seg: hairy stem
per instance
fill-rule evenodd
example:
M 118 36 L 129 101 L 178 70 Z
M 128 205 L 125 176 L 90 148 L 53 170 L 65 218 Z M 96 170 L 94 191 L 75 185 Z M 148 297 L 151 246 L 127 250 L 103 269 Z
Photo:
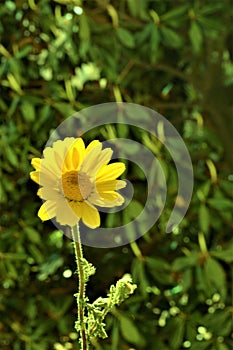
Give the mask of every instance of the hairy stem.
M 78 306 L 78 322 L 80 327 L 81 345 L 81 349 L 84 350 L 88 350 L 88 342 L 86 332 L 86 327 L 84 318 L 84 314 L 85 292 L 85 280 L 83 264 L 82 260 L 83 258 L 82 248 L 79 229 L 79 225 L 78 224 L 72 228 L 72 236 L 74 243 L 75 253 L 78 273 L 79 279 L 79 285 L 77 302 Z

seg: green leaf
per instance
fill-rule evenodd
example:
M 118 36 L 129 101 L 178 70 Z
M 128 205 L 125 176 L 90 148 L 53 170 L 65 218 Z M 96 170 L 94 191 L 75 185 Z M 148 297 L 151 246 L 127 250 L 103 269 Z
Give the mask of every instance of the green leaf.
M 127 137 L 129 133 L 129 126 L 125 124 L 117 124 L 117 128 L 118 134 L 120 138 L 127 138 Z
M 202 267 L 203 266 L 197 265 L 195 270 L 196 276 L 196 288 L 198 292 L 198 298 L 201 302 L 205 302 L 203 301 L 206 300 L 206 296 L 210 297 L 209 292 L 208 285 L 205 274 L 204 275 L 204 271 Z
M 15 153 L 12 149 L 12 148 L 9 147 L 9 145 L 6 145 L 4 149 L 5 155 L 10 164 L 15 167 L 18 167 L 19 163 L 18 164 L 18 159 Z
M 199 225 L 202 232 L 207 233 L 209 232 L 210 221 L 210 217 L 208 208 L 203 204 L 201 204 L 199 210 L 198 215 L 199 213 Z
M 17 77 L 18 81 L 22 82 L 22 77 L 21 73 L 23 69 L 22 63 L 19 59 L 18 60 L 16 56 L 14 56 L 10 58 L 8 62 L 10 70 L 14 76 L 15 75 Z
M 138 6 L 135 6 L 135 0 L 127 0 L 127 5 L 130 13 L 133 17 L 137 17 L 139 15 Z M 141 0 L 137 0 L 139 1 Z
M 186 257 L 179 257 L 175 259 L 172 265 L 172 269 L 175 271 L 177 271 L 185 269 L 188 267 L 190 267 L 195 266 L 198 262 L 200 254 L 196 252 L 193 252 L 193 253 Z
M 145 25 L 141 31 L 136 33 L 135 35 L 135 39 L 137 46 L 140 45 L 141 45 L 146 42 L 147 42 L 153 28 L 154 27 L 155 27 L 153 23 L 148 23 L 150 24 Z
M 162 27 L 161 29 L 162 37 L 162 41 L 164 45 L 175 49 L 181 48 L 183 44 L 183 41 L 180 35 L 179 35 L 174 31 L 171 29 L 167 27 Z
M 130 202 L 130 204 L 125 208 L 124 212 L 127 217 L 128 217 L 129 221 L 132 221 L 129 219 L 133 219 L 135 218 L 141 213 L 143 209 L 143 205 L 138 201 L 134 199 Z
M 24 231 L 28 238 L 31 242 L 36 243 L 36 244 L 41 242 L 41 237 L 37 231 L 34 228 L 27 226 L 25 228 L 24 226 Z
M 204 324 L 210 331 L 211 332 L 219 336 L 225 337 L 229 336 L 232 330 L 232 317 L 231 312 L 230 310 L 225 308 L 226 309 L 216 311 L 214 314 L 207 314 L 204 319 Z M 221 327 L 218 326 L 221 325 Z
M 114 350 L 118 350 L 119 348 L 119 337 L 120 339 L 119 332 L 119 328 L 118 324 L 116 320 L 113 321 L 112 336 L 112 342 L 111 349 Z
M 170 270 L 170 264 L 165 260 L 161 258 L 156 258 L 146 257 L 146 264 L 151 268 L 155 270 L 159 270 L 168 271 Z
M 158 29 L 154 24 L 151 30 L 150 44 L 151 52 L 150 56 L 151 60 L 152 63 L 156 62 L 156 61 L 158 57 L 158 51 L 160 40 L 160 33 Z
M 49 105 L 45 105 L 40 108 L 38 113 L 38 117 L 33 124 L 33 130 L 34 132 L 38 131 L 43 124 L 48 120 L 51 113 L 51 107 Z
M 226 294 L 226 279 L 225 272 L 223 268 L 218 261 L 209 256 L 206 260 L 204 267 L 204 269 L 206 281 L 209 287 L 209 291 L 210 293 L 219 292 L 223 300 L 225 300 Z
M 53 78 L 53 71 L 51 67 L 48 67 L 44 66 L 40 68 L 40 74 L 42 78 L 46 81 L 51 81 Z
M 130 49 L 135 48 L 135 40 L 133 34 L 127 30 L 123 28 L 117 28 L 117 35 L 120 41 L 125 47 L 130 48 Z
M 79 49 L 79 53 L 82 58 L 86 58 L 86 55 L 90 48 L 90 39 L 91 33 L 87 17 L 84 13 L 80 16 L 79 29 L 79 35 L 81 43 L 80 44 Z
M 20 107 L 23 117 L 26 122 L 31 122 L 35 120 L 35 108 L 31 101 L 24 100 L 21 105 Z
M 193 344 L 192 345 L 191 349 L 194 350 L 204 350 L 209 349 L 209 347 L 212 343 L 212 341 L 198 341 Z
M 194 322 L 187 322 L 186 325 L 186 336 L 188 340 L 192 343 L 194 342 L 196 338 L 197 332 L 196 326 Z
M 38 249 L 34 244 L 33 246 L 32 244 L 28 246 L 28 249 L 32 256 L 36 261 L 36 262 L 40 264 L 41 263 L 43 263 L 44 259 L 43 255 L 40 250 L 41 249 Z
M 30 53 L 32 49 L 32 45 L 27 45 L 23 47 L 23 49 L 16 53 L 15 57 L 18 59 L 24 58 L 25 57 Z
M 193 271 L 189 268 L 190 269 L 185 269 L 182 273 L 180 284 L 182 287 L 182 292 L 184 292 L 188 290 L 192 287 L 193 279 Z
M 171 332 L 169 338 L 169 343 L 172 349 L 180 349 L 181 345 L 183 341 L 184 336 L 185 324 L 185 320 L 179 317 L 177 317 L 172 320 L 172 329 L 176 331 Z
M 147 287 L 150 286 L 146 274 L 144 261 L 138 260 L 140 259 L 135 259 L 133 263 L 132 272 L 134 282 L 138 284 L 140 290 L 143 297 L 146 298 L 147 296 Z
M 121 313 L 122 314 L 118 314 L 120 323 L 120 327 L 121 333 L 124 339 L 131 344 L 141 347 L 143 347 L 146 345 L 146 341 L 139 331 L 130 318 L 126 316 Z
M 176 7 L 176 8 L 171 10 L 160 16 L 161 20 L 161 21 L 165 22 L 169 22 L 171 20 L 176 19 L 176 18 L 181 16 L 186 12 L 189 7 L 189 5 L 187 4 L 185 5 Z
M 62 266 L 64 261 L 63 258 L 64 257 L 59 257 L 55 252 L 53 255 L 49 256 L 49 258 L 43 262 L 40 266 L 40 271 L 38 276 L 40 280 L 45 280 L 48 276 L 53 274 Z M 34 246 L 33 246 L 34 248 L 36 247 Z
M 211 4 L 207 4 L 201 8 L 200 9 L 200 13 L 203 15 L 209 15 L 216 12 L 217 11 L 221 10 L 223 9 L 223 5 L 221 2 L 217 2 L 217 3 L 212 2 Z
M 230 199 L 224 198 L 210 198 L 212 199 L 208 199 L 208 204 L 215 209 L 219 210 L 220 211 L 228 210 L 232 208 L 232 201 Z
M 79 19 L 79 27 L 80 25 L 79 35 L 80 39 L 85 41 L 85 40 L 89 41 L 90 39 L 90 29 L 87 17 L 85 14 L 82 14 Z
M 192 21 L 191 24 L 189 31 L 189 35 L 191 42 L 194 53 L 198 54 L 200 52 L 203 40 L 202 32 L 201 29 L 199 25 L 196 21 Z
M 211 255 L 217 258 L 218 259 L 222 260 L 228 263 L 229 263 L 233 262 L 233 246 L 232 248 L 221 250 L 223 251 L 211 251 Z
M 9 107 L 7 114 L 8 117 L 10 117 L 14 114 L 17 107 L 20 101 L 20 98 L 17 96 L 13 98 Z
M 25 254 L 23 253 L 12 253 L 8 252 L 10 253 L 4 253 L 4 257 L 9 260 L 25 260 L 29 257 Z
M 5 192 L 4 187 L 2 182 L 0 182 L 0 203 L 5 203 L 7 201 L 7 197 Z M 1 175 L 2 177 L 2 174 Z
M 6 266 L 7 272 L 8 277 L 13 279 L 16 280 L 18 279 L 18 270 L 17 272 L 15 265 L 8 261 L 5 262 Z
M 150 273 L 154 278 L 155 280 L 164 285 L 165 284 L 170 284 L 173 282 L 171 274 L 171 269 L 170 264 L 167 263 L 164 259 L 158 258 L 154 258 L 146 257 L 145 260 L 146 266 L 147 266 Z
M 146 0 L 137 0 L 137 4 L 135 4 L 135 0 L 127 0 L 127 4 L 128 6 L 129 12 L 133 17 L 137 17 L 143 20 L 148 20 L 147 5 L 148 4 L 144 1 Z
M 53 106 L 56 109 L 65 117 L 71 116 L 71 115 L 75 114 L 76 111 L 75 110 L 69 103 L 61 102 L 55 102 Z
M 210 191 L 211 185 L 211 181 L 209 180 L 207 180 L 204 184 L 199 187 L 198 191 L 199 191 L 203 194 L 204 198 L 207 198 Z
M 202 27 L 204 32 L 210 34 L 208 35 L 213 35 L 214 31 L 215 32 L 215 37 L 218 31 L 219 32 L 222 28 L 222 24 L 221 20 L 217 20 L 215 17 L 215 19 L 208 17 L 203 16 L 199 16 L 198 20 Z
M 230 350 L 230 349 L 226 344 L 222 343 L 221 343 L 217 345 L 217 350 Z

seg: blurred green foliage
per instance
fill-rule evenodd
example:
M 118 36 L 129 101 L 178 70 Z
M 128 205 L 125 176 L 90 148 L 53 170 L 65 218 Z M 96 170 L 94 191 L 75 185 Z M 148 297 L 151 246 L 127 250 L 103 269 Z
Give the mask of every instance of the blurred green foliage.
M 50 223 L 42 224 L 36 214 L 41 202 L 36 196 L 37 187 L 29 179 L 31 157 L 39 156 L 51 132 L 66 118 L 78 110 L 96 104 L 111 101 L 133 102 L 153 108 L 165 116 L 179 130 L 191 154 L 195 175 L 195 187 L 190 208 L 179 228 L 166 235 L 164 229 L 177 193 L 176 171 L 171 159 L 162 146 L 146 132 L 132 128 L 103 126 L 88 137 L 97 137 L 103 140 L 114 134 L 118 137 L 131 137 L 151 149 L 160 161 L 167 179 L 168 189 L 166 208 L 156 225 L 140 240 L 128 246 L 107 250 L 85 247 L 85 255 L 97 268 L 97 274 L 89 283 L 89 299 L 106 294 L 107 286 L 126 272 L 131 272 L 138 287 L 136 293 L 118 310 L 107 318 L 109 339 L 92 345 L 98 350 L 150 349 L 171 350 L 181 349 L 202 350 L 230 350 L 233 345 L 231 334 L 232 323 L 231 284 L 233 253 L 232 228 L 232 104 L 233 67 L 232 26 L 232 1 L 193 0 L 189 1 L 111 0 L 36 0 L 2 0 L 0 8 L 0 107 L 1 119 L 0 134 L 1 171 L 0 194 L 1 205 L 0 266 L 1 285 L 0 296 L 0 349 L 7 350 L 78 349 L 74 327 L 76 305 L 73 295 L 77 290 L 77 277 L 70 277 L 75 269 L 72 244 Z M 106 218 L 106 225 L 117 225 L 122 221 L 127 222 L 141 210 L 144 199 L 142 193 L 146 191 L 145 178 L 136 166 L 129 164 L 126 175 L 134 184 L 135 192 L 131 211 Z

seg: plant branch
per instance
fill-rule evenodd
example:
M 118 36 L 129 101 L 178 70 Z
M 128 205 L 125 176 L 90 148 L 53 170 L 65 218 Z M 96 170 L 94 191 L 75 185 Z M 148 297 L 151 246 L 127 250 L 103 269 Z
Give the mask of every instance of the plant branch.
M 81 349 L 84 350 L 88 350 L 88 342 L 86 332 L 86 327 L 84 317 L 85 292 L 85 276 L 83 262 L 83 257 L 81 241 L 80 236 L 79 228 L 78 224 L 72 228 L 72 236 L 74 243 L 75 253 L 78 273 L 79 279 L 79 287 L 77 300 L 78 312 L 78 321 L 79 329 L 81 337 Z

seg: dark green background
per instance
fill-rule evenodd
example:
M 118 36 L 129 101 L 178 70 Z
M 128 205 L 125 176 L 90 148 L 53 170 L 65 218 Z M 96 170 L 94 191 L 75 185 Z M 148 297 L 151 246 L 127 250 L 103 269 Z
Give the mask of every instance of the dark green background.
M 133 138 L 152 150 L 161 163 L 167 180 L 168 194 L 165 208 L 159 220 L 150 231 L 134 245 L 113 249 L 85 248 L 85 255 L 98 269 L 89 284 L 88 294 L 91 300 L 106 293 L 109 286 L 126 272 L 131 272 L 138 288 L 134 295 L 107 318 L 108 340 L 95 342 L 94 349 L 124 350 L 128 349 L 169 350 L 181 349 L 202 350 L 230 350 L 233 344 L 230 336 L 232 324 L 231 288 L 232 236 L 232 101 L 233 68 L 232 59 L 232 1 L 201 1 L 97 0 L 90 1 L 70 0 L 51 1 L 47 0 L 2 0 L 0 7 L 0 120 L 1 185 L 0 266 L 1 285 L 0 296 L 0 349 L 7 350 L 79 349 L 73 326 L 76 316 L 76 304 L 73 295 L 77 290 L 77 275 L 65 278 L 67 270 L 75 271 L 73 248 L 69 239 L 65 237 L 49 222 L 41 223 L 36 214 L 42 201 L 36 196 L 37 187 L 29 178 L 32 157 L 39 157 L 50 134 L 60 123 L 76 111 L 100 103 L 112 101 L 132 102 L 147 106 L 163 114 L 177 129 L 185 141 L 193 162 L 195 183 L 192 201 L 186 217 L 173 233 L 165 234 L 166 222 L 171 212 L 177 192 L 176 170 L 169 154 L 151 135 L 136 128 L 110 126 L 98 128 L 84 137 L 86 143 L 95 138 L 105 140 L 112 136 Z M 129 164 L 125 177 L 133 182 L 135 189 L 134 199 L 130 207 L 123 212 L 103 219 L 105 224 L 110 226 L 129 221 L 141 211 L 145 199 L 140 194 L 147 189 L 145 178 L 136 166 Z

